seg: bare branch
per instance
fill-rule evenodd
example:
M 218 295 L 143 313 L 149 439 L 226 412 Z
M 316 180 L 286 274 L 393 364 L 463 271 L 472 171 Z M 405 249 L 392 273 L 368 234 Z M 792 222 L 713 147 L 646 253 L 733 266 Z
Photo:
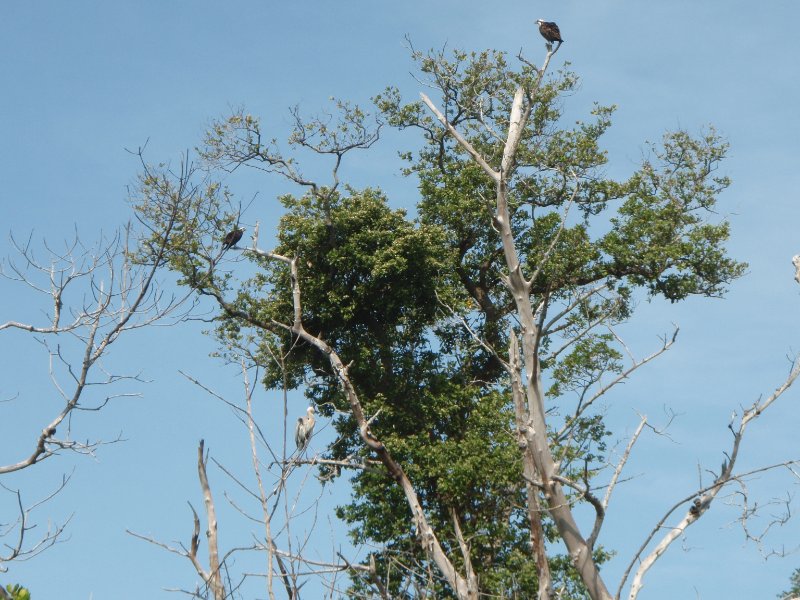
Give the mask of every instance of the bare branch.
M 207 581 L 214 595 L 215 600 L 225 600 L 226 594 L 224 585 L 221 579 L 217 534 L 217 521 L 214 503 L 206 472 L 204 453 L 204 441 L 201 440 L 198 447 L 198 473 L 205 504 L 208 524 L 206 534 L 208 543 L 209 563 L 210 570 Z M 197 523 L 197 517 L 195 512 L 195 523 Z M 193 547 L 197 544 L 193 540 Z
M 623 469 L 629 458 L 632 450 L 647 422 L 647 418 L 642 416 L 639 425 L 629 441 L 623 454 L 615 468 L 611 479 L 606 490 L 606 494 L 603 500 L 603 507 L 608 508 L 611 496 Z
M 62 491 L 69 481 L 70 476 L 64 476 L 58 486 L 51 492 L 44 497 L 31 504 L 24 503 L 20 489 L 13 490 L 0 483 L 0 487 L 15 496 L 18 512 L 18 516 L 15 521 L 0 524 L 0 538 L 15 534 L 16 540 L 12 543 L 4 543 L 7 553 L 0 556 L 0 573 L 9 570 L 3 565 L 10 562 L 29 560 L 60 541 L 61 536 L 72 518 L 72 515 L 62 524 L 48 523 L 46 531 L 32 544 L 26 539 L 30 531 L 38 526 L 30 521 L 33 511 L 51 500 Z
M 539 490 L 542 486 L 534 484 L 537 478 L 536 466 L 533 455 L 528 449 L 528 445 L 533 436 L 530 430 L 532 425 L 525 400 L 522 379 L 519 344 L 516 334 L 512 328 L 510 332 L 509 361 L 510 382 L 517 428 L 518 444 L 522 450 L 523 472 L 526 488 L 531 544 L 535 557 L 539 584 L 538 589 L 538 598 L 545 600 L 552 597 L 552 580 L 546 548 L 546 538 L 542 524 L 542 511 L 539 499 Z
M 635 600 L 643 586 L 644 576 L 660 557 L 678 537 L 707 511 L 712 501 L 726 484 L 735 478 L 732 472 L 738 456 L 739 447 L 748 423 L 756 418 L 790 387 L 800 374 L 800 358 L 795 358 L 788 376 L 772 395 L 762 401 L 757 401 L 744 413 L 737 429 L 733 429 L 733 423 L 729 424 L 734 439 L 732 448 L 722 466 L 721 471 L 713 483 L 676 503 L 654 527 L 632 560 L 621 581 L 617 595 L 619 597 L 628 575 L 636 562 L 670 516 L 678 507 L 694 498 L 694 503 L 683 518 L 666 533 L 656 546 L 641 562 L 634 576 L 629 593 L 629 600 Z
M 479 590 L 477 578 L 473 568 L 469 548 L 467 543 L 464 539 L 459 522 L 458 516 L 455 509 L 451 507 L 451 517 L 453 524 L 454 530 L 464 562 L 469 595 L 477 598 Z
M 181 299 L 172 298 L 162 303 L 162 295 L 154 281 L 157 265 L 135 271 L 131 264 L 131 254 L 118 235 L 109 242 L 100 242 L 96 248 L 73 254 L 81 246 L 77 236 L 64 255 L 51 251 L 50 266 L 43 265 L 34 257 L 29 243 L 23 247 L 15 243 L 29 270 L 47 275 L 48 287 L 38 286 L 27 271 L 13 267 L 15 275 L 8 278 L 28 284 L 51 298 L 52 314 L 49 327 L 10 321 L 0 326 L 0 331 L 14 328 L 49 336 L 70 333 L 81 343 L 80 358 L 68 359 L 63 353 L 61 343 L 51 352 L 51 380 L 64 400 L 63 408 L 43 426 L 29 455 L 12 464 L 0 465 L 0 475 L 20 470 L 53 456 L 58 449 L 81 449 L 89 446 L 54 438 L 57 430 L 74 410 L 97 410 L 111 399 L 125 394 L 110 395 L 94 409 L 80 404 L 85 390 L 90 386 L 101 384 L 108 385 L 127 379 L 138 379 L 137 376 L 109 375 L 105 381 L 92 380 L 92 372 L 103 369 L 98 362 L 123 332 L 150 325 L 173 315 L 188 297 Z M 73 322 L 61 326 L 64 298 L 68 291 L 78 297 L 82 290 L 72 290 L 80 281 L 85 283 L 84 292 L 95 298 L 94 306 L 85 304 L 71 308 Z M 59 381 L 53 363 L 54 357 L 61 363 L 72 381 L 69 392 Z M 107 279 L 101 278 L 101 269 L 107 269 Z M 160 257 L 166 248 L 163 244 L 157 253 Z
M 461 134 L 448 122 L 447 118 L 443 115 L 432 101 L 423 93 L 419 93 L 423 101 L 447 130 L 458 142 L 470 156 L 486 173 L 490 177 L 495 181 L 499 181 L 501 176 L 499 172 L 495 171 Z

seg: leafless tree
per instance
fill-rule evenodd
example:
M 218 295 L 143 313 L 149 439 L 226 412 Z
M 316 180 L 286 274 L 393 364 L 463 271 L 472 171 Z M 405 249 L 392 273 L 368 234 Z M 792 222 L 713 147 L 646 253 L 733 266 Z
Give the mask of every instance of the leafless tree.
M 1 482 L 10 475 L 67 453 L 92 456 L 101 445 L 115 442 L 119 439 L 77 438 L 81 412 L 99 411 L 114 399 L 137 394 L 126 385 L 143 381 L 138 373 L 118 373 L 106 365 L 112 348 L 122 336 L 129 337 L 135 330 L 161 322 L 173 322 L 182 318 L 188 305 L 162 291 L 156 278 L 157 267 L 138 264 L 128 245 L 130 228 L 125 228 L 110 239 L 101 239 L 95 246 L 85 246 L 78 234 L 59 251 L 46 241 L 41 249 L 35 248 L 30 237 L 23 242 L 10 238 L 18 256 L 9 259 L 0 273 L 5 284 L 28 290 L 32 296 L 24 307 L 40 308 L 46 317 L 41 323 L 10 320 L 0 323 L 0 331 L 7 346 L 25 347 L 28 339 L 35 340 L 43 349 L 52 391 L 49 397 L 27 397 L 41 394 L 24 389 L 0 405 L 6 422 L 14 422 L 13 411 L 28 402 L 40 421 L 38 432 L 34 433 L 27 449 L 22 445 L 7 446 L 9 440 L 1 440 L 4 455 L 18 455 L 18 459 L 0 466 L 0 488 L 15 498 L 18 509 L 16 518 L 1 520 L 0 535 L 14 541 L 4 544 L 5 551 L 0 556 L 0 572 L 4 572 L 11 561 L 28 559 L 57 542 L 67 524 L 50 524 L 37 539 L 31 539 L 31 530 L 37 525 L 31 514 L 61 490 L 70 478 L 65 476 L 45 498 L 27 504 L 21 490 L 8 487 Z

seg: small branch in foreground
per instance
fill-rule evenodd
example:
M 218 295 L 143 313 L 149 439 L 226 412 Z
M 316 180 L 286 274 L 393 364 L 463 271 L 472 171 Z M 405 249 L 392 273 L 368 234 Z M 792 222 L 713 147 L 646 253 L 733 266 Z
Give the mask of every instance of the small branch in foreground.
M 217 522 L 213 499 L 207 477 L 206 470 L 206 460 L 204 456 L 204 441 L 201 440 L 198 447 L 198 457 L 197 468 L 205 503 L 208 523 L 206 533 L 210 567 L 207 571 L 200 562 L 198 555 L 200 544 L 200 519 L 194 507 L 189 503 L 193 518 L 193 530 L 188 549 L 182 544 L 177 548 L 172 547 L 149 536 L 142 535 L 126 529 L 128 534 L 160 547 L 170 552 L 186 558 L 191 562 L 199 576 L 212 592 L 214 600 L 225 600 L 227 596 L 220 569 L 224 561 L 220 561 L 217 538 Z

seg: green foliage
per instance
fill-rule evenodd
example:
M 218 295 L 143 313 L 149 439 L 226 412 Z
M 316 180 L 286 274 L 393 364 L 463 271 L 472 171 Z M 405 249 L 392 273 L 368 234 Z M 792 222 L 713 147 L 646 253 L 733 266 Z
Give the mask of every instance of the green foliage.
M 519 558 L 529 553 L 524 508 L 524 488 L 520 488 L 521 467 L 519 453 L 513 437 L 507 434 L 513 422 L 506 397 L 495 392 L 480 392 L 470 386 L 451 382 L 434 397 L 423 399 L 418 408 L 422 412 L 414 424 L 415 431 L 384 430 L 382 439 L 402 463 L 407 474 L 421 492 L 420 497 L 429 519 L 439 537 L 457 560 L 458 554 L 451 511 L 455 511 L 466 538 L 470 539 L 472 560 L 481 573 L 487 590 L 515 590 L 514 578 L 520 576 L 523 563 Z M 386 553 L 405 563 L 423 565 L 414 532 L 408 526 L 408 510 L 398 489 L 387 490 L 385 474 L 374 472 L 357 476 L 354 480 L 354 502 L 339 510 L 339 516 L 354 525 L 353 536 L 357 543 L 379 540 L 386 544 Z M 497 554 L 517 555 L 517 569 L 506 572 L 498 570 Z M 451 591 L 436 587 L 436 597 L 451 597 Z M 392 414 L 385 420 L 391 424 Z
M 13 600 L 30 600 L 31 596 L 30 591 L 26 588 L 18 584 L 10 584 L 6 586 L 6 589 L 11 596 Z
M 353 361 L 352 372 L 367 397 L 383 395 L 395 386 L 407 386 L 408 371 L 417 368 L 414 358 L 430 355 L 424 333 L 436 316 L 435 291 L 439 271 L 443 266 L 439 231 L 432 227 L 415 225 L 407 220 L 403 212 L 390 209 L 385 196 L 374 190 L 350 191 L 349 195 L 330 194 L 323 207 L 312 195 L 281 198 L 287 211 L 279 226 L 277 253 L 298 258 L 300 283 L 304 307 L 303 322 L 307 330 L 322 333 L 346 363 Z M 292 304 L 287 270 L 283 265 L 269 261 L 260 261 L 261 270 L 252 278 L 244 282 L 232 307 L 253 316 L 261 322 L 277 321 L 291 324 Z M 265 380 L 268 385 L 278 385 L 287 374 L 294 387 L 308 375 L 320 375 L 320 381 L 308 392 L 318 404 L 340 402 L 338 384 L 325 358 L 314 349 L 283 336 L 282 352 L 294 348 L 283 367 L 268 360 L 276 339 L 267 335 L 263 349 L 264 363 L 270 365 Z M 238 329 L 230 329 L 230 322 L 224 322 L 218 333 L 223 340 L 238 336 Z
M 625 274 L 632 283 L 647 287 L 652 295 L 660 294 L 672 301 L 682 300 L 691 294 L 720 295 L 728 282 L 742 274 L 746 266 L 726 257 L 721 245 L 729 235 L 728 224 L 713 225 L 703 222 L 703 212 L 712 210 L 716 202 L 716 196 L 730 184 L 728 178 L 711 176 L 725 154 L 727 147 L 713 131 L 699 139 L 692 139 L 685 131 L 666 135 L 661 149 L 654 149 L 657 166 L 647 162 L 627 182 L 628 197 L 612 219 L 613 229 L 602 239 L 601 248 L 610 258 L 610 268 L 615 275 Z
M 516 326 L 511 298 L 503 281 L 507 270 L 494 220 L 494 185 L 419 102 L 404 104 L 399 89 L 389 88 L 374 100 L 389 125 L 422 131 L 424 144 L 416 151 L 403 153 L 407 173 L 419 179 L 418 218 L 411 220 L 378 190 L 316 185 L 303 176 L 294 160 L 279 154 L 275 140 L 263 143 L 259 120 L 240 112 L 211 127 L 201 154 L 209 165 L 231 170 L 243 164 L 279 173 L 304 187 L 306 194 L 280 198 L 286 212 L 279 224 L 277 254 L 298 259 L 304 328 L 326 340 L 341 355 L 368 415 L 379 414 L 371 429 L 406 471 L 446 552 L 463 573 L 463 564 L 452 520 L 459 519 L 484 596 L 502 598 L 535 597 L 537 585 L 514 414 L 507 380 L 495 355 L 507 356 L 509 329 Z M 441 94 L 436 100 L 450 122 L 491 165 L 500 165 L 511 102 L 518 85 L 529 95 L 530 115 L 508 183 L 511 223 L 534 305 L 547 299 L 548 310 L 539 315 L 545 335 L 541 347 L 553 448 L 562 473 L 589 484 L 603 466 L 608 430 L 593 403 L 623 371 L 624 357 L 612 327 L 633 317 L 637 298 L 661 296 L 675 303 L 692 295 L 719 296 L 746 267 L 726 256 L 727 223 L 711 223 L 718 196 L 731 182 L 714 174 L 728 147 L 712 130 L 697 139 L 684 132 L 669 133 L 637 170 L 620 182 L 607 177 L 600 139 L 610 126 L 613 107 L 596 106 L 587 122 L 564 124 L 562 103 L 580 84 L 568 70 L 543 81 L 528 62 L 513 70 L 502 52 L 428 54 L 413 52 L 421 72 Z M 427 576 L 428 560 L 416 537 L 403 494 L 384 470 L 372 466 L 351 418 L 334 412 L 347 406 L 326 357 L 287 333 L 294 317 L 289 274 L 284 263 L 246 252 L 237 279 L 218 252 L 220 237 L 238 220 L 228 192 L 215 182 L 194 187 L 172 183 L 164 170 L 143 175 L 136 207 L 142 222 L 173 227 L 169 240 L 152 237 L 143 244 L 141 260 L 159 260 L 180 274 L 182 283 L 217 299 L 221 309 L 215 332 L 225 348 L 242 348 L 265 369 L 265 386 L 302 388 L 323 414 L 333 418 L 340 439 L 326 451 L 328 458 L 368 465 L 353 475 L 353 498 L 337 512 L 350 525 L 353 540 L 381 547 L 371 556 L 395 597 L 412 597 L 421 590 L 445 599 L 453 593 Z M 339 102 L 342 115 L 337 125 L 326 120 L 297 121 L 289 144 L 340 159 L 351 149 L 368 147 L 374 140 L 361 109 Z M 554 584 L 566 599 L 585 594 L 567 556 L 551 556 Z M 370 582 L 355 579 L 351 595 L 371 594 Z M 547 540 L 556 542 L 555 528 L 544 518 Z M 601 548 L 595 550 L 597 565 L 610 556 Z
M 790 580 L 791 588 L 777 595 L 780 600 L 787 600 L 795 598 L 800 596 L 800 567 L 791 574 Z

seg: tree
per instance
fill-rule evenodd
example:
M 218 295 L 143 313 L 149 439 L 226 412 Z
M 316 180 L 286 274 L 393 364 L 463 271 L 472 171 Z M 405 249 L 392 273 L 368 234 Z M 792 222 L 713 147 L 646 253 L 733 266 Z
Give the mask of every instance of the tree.
M 81 413 L 101 410 L 114 399 L 136 394 L 123 386 L 132 382 L 142 382 L 138 374 L 120 373 L 107 364 L 113 345 L 136 330 L 160 322 L 183 318 L 184 299 L 165 295 L 156 278 L 157 269 L 134 264 L 129 246 L 129 230 L 123 230 L 110 239 L 100 239 L 94 247 L 84 244 L 78 235 L 61 250 L 44 243 L 44 259 L 29 237 L 23 244 L 11 238 L 19 256 L 9 260 L 0 273 L 5 283 L 24 286 L 33 293 L 27 302 L 49 316 L 44 323 L 10 320 L 0 324 L 0 330 L 6 343 L 20 348 L 20 355 L 27 355 L 26 340 L 36 341 L 47 355 L 47 374 L 52 385 L 52 394 L 39 399 L 37 391 L 25 389 L 2 404 L 3 418 L 13 422 L 15 403 L 37 400 L 38 431 L 32 432 L 30 446 L 13 446 L 4 438 L 3 453 L 18 458 L 0 466 L 0 490 L 12 497 L 17 515 L 0 520 L 0 538 L 7 538 L 0 553 L 0 573 L 6 573 L 14 561 L 30 559 L 59 541 L 68 523 L 49 522 L 37 539 L 30 539 L 40 523 L 35 514 L 67 485 L 70 476 L 63 476 L 45 498 L 31 502 L 22 491 L 8 486 L 9 476 L 66 454 L 93 455 L 102 446 L 119 440 L 102 440 L 82 429 Z M 22 587 L 8 585 L 8 593 L 14 598 L 30 598 L 29 591 Z M 171 225 L 167 219 L 163 233 L 169 236 Z M 164 249 L 153 247 L 155 257 Z M 8 596 L 0 585 L 0 597 Z
M 204 187 L 192 187 L 193 173 L 144 172 L 136 205 L 140 220 L 157 229 L 167 213 L 177 215 L 179 235 L 148 238 L 140 260 L 154 262 L 148 248 L 166 246 L 163 262 L 200 295 L 214 299 L 219 309 L 217 335 L 227 353 L 265 369 L 266 387 L 302 388 L 323 415 L 333 418 L 338 437 L 320 462 L 325 478 L 353 469 L 353 499 L 338 512 L 352 527 L 353 540 L 376 547 L 352 573 L 351 597 L 614 597 L 599 570 L 609 554 L 599 544 L 606 509 L 632 448 L 647 423 L 644 418 L 616 464 L 606 454 L 607 427 L 597 401 L 676 341 L 676 329 L 647 357 L 636 358 L 624 343 L 618 327 L 634 317 L 637 298 L 659 296 L 676 303 L 692 295 L 720 296 L 746 266 L 726 255 L 727 223 L 710 221 L 719 195 L 731 182 L 715 174 L 728 146 L 712 129 L 697 137 L 683 131 L 668 133 L 625 181 L 604 176 L 606 157 L 599 140 L 610 124 L 613 107 L 596 106 L 591 121 L 564 127 L 561 101 L 579 82 L 570 71 L 546 76 L 555 48 L 538 67 L 520 55 L 515 69 L 501 52 L 412 53 L 435 96 L 405 104 L 398 89 L 389 88 L 375 100 L 388 125 L 422 131 L 421 150 L 405 154 L 408 174 L 418 177 L 420 196 L 415 220 L 395 209 L 377 188 L 355 189 L 339 183 L 339 170 L 345 155 L 375 143 L 381 126 L 357 107 L 338 102 L 339 119 L 296 117 L 290 147 L 333 160 L 331 180 L 324 185 L 302 171 L 296 158 L 283 155 L 275 141 L 266 142 L 260 121 L 242 110 L 212 125 L 200 154 L 210 174 L 246 166 L 282 175 L 305 192 L 280 198 L 285 210 L 274 251 L 260 248 L 257 228 L 241 255 L 250 268 L 220 248 L 220 239 L 244 216 L 227 190 L 206 174 Z M 646 539 L 615 592 L 636 599 L 647 571 L 671 543 L 708 510 L 719 491 L 741 477 L 733 471 L 746 427 L 794 382 L 800 371 L 797 361 L 778 392 L 753 404 L 729 424 L 734 440 L 720 469 L 695 492 L 677 501 Z M 573 506 L 586 503 L 596 515 L 591 524 L 579 524 Z M 676 510 L 684 513 L 663 535 L 663 525 Z

